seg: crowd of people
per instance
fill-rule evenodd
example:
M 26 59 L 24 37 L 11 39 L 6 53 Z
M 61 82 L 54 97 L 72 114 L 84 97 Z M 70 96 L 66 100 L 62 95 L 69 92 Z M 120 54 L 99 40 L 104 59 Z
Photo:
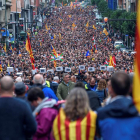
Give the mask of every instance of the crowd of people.
M 133 103 L 132 91 L 133 87 L 133 74 L 129 70 L 133 71 L 133 61 L 134 55 L 126 52 L 117 51 L 113 43 L 119 38 L 113 35 L 113 31 L 106 28 L 110 34 L 110 38 L 103 33 L 103 27 L 96 23 L 95 17 L 95 13 L 92 11 L 94 7 L 90 6 L 86 8 L 72 7 L 66 7 L 55 8 L 53 13 L 48 18 L 44 20 L 42 29 L 38 30 L 32 37 L 30 30 L 27 32 L 30 34 L 33 53 L 35 60 L 35 66 L 37 70 L 37 73 L 33 75 L 29 55 L 26 50 L 25 44 L 19 46 L 19 49 L 8 50 L 1 55 L 2 70 L 0 77 L 0 109 L 1 113 L 0 118 L 0 140 L 63 140 L 94 140 L 119 140 L 139 140 L 140 121 L 139 114 Z M 57 67 L 71 67 L 71 72 L 58 72 L 54 66 L 51 56 L 52 51 L 51 46 L 53 46 L 58 54 L 63 53 L 63 61 L 57 61 Z M 116 58 L 116 67 L 114 67 L 114 72 L 104 71 L 100 70 L 100 65 L 104 65 L 105 61 L 109 59 L 110 55 L 115 56 Z M 40 73 L 39 68 L 53 69 L 55 73 Z M 8 65 L 14 68 L 14 72 L 8 73 L 6 71 Z M 95 67 L 95 72 L 88 72 L 88 67 Z M 85 70 L 79 70 L 79 65 L 85 65 Z M 88 50 L 90 51 L 89 57 L 85 56 Z M 21 75 L 17 75 L 17 72 L 21 72 Z M 96 51 L 93 50 L 96 45 Z M 21 55 L 18 52 L 20 49 Z M 93 41 L 93 35 L 94 37 L 94 44 Z
M 88 67 L 94 67 L 96 70 L 90 74 L 96 77 L 105 77 L 109 78 L 113 72 L 101 71 L 100 66 L 105 64 L 106 60 L 109 61 L 110 55 L 115 56 L 116 60 L 116 64 L 115 71 L 123 70 L 129 73 L 133 71 L 133 62 L 134 54 L 130 54 L 129 52 L 124 52 L 119 50 L 114 47 L 114 42 L 117 40 L 121 40 L 119 36 L 115 35 L 114 30 L 105 25 L 104 27 L 102 24 L 97 24 L 100 22 L 95 20 L 95 14 L 93 11 L 94 7 L 90 6 L 86 8 L 82 8 L 78 7 L 74 8 L 66 7 L 55 8 L 49 17 L 44 19 L 42 29 L 37 29 L 32 34 L 30 29 L 27 30 L 30 35 L 31 45 L 35 61 L 34 65 L 38 72 L 42 68 L 46 68 L 46 70 L 54 69 L 54 76 L 59 76 L 59 78 L 62 78 L 63 72 L 58 72 L 54 66 L 54 61 L 51 61 L 51 53 L 53 53 L 51 47 L 52 45 L 55 49 L 57 54 L 63 54 L 63 61 L 58 60 L 56 66 L 65 68 L 66 66 L 71 68 L 70 76 L 74 76 L 79 73 L 79 65 L 85 65 L 85 71 L 88 71 Z M 1 62 L 3 70 L 0 75 L 2 76 L 7 74 L 7 67 L 9 66 L 14 68 L 14 72 L 9 73 L 15 79 L 17 72 L 22 72 L 22 78 L 27 79 L 32 79 L 32 67 L 29 54 L 26 50 L 26 45 L 25 41 L 24 44 L 19 46 L 18 48 L 14 47 L 11 52 L 11 47 L 5 53 L 2 49 L 1 58 Z M 107 37 L 103 32 L 105 26 L 109 34 Z M 88 58 L 86 55 L 88 49 L 90 54 Z M 46 72 L 43 77 L 46 78 L 47 74 Z M 93 41 L 93 35 L 94 37 L 94 44 Z M 94 24 L 95 28 L 92 28 Z M 21 54 L 19 56 L 19 50 Z

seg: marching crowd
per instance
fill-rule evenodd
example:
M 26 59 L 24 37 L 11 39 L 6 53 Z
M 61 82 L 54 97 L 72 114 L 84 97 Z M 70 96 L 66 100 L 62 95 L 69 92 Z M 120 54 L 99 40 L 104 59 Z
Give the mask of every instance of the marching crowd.
M 33 76 L 29 55 L 26 50 L 25 44 L 19 46 L 19 49 L 8 50 L 1 55 L 1 64 L 3 70 L 0 75 L 0 109 L 1 113 L 0 118 L 0 140 L 94 140 L 92 139 L 101 140 L 139 140 L 140 121 L 139 114 L 134 105 L 132 96 L 133 86 L 133 61 L 134 55 L 126 52 L 121 52 L 114 48 L 114 41 L 120 38 L 117 36 L 113 36 L 113 29 L 106 28 L 109 32 L 110 38 L 103 33 L 102 32 L 104 28 L 98 24 L 96 24 L 95 17 L 95 13 L 92 11 L 94 7 L 90 6 L 86 8 L 74 7 L 67 7 L 55 8 L 50 17 L 44 20 L 42 29 L 35 31 L 38 32 L 32 35 L 29 29 L 28 33 L 30 33 L 32 49 L 35 60 L 35 66 L 38 72 Z M 63 54 L 63 61 L 57 61 L 57 67 L 71 67 L 71 72 L 57 72 L 51 59 L 51 55 L 52 51 L 51 46 L 53 46 L 58 54 Z M 116 67 L 114 68 L 114 72 L 104 71 L 100 71 L 100 65 L 104 65 L 105 61 L 109 59 L 110 55 L 115 56 L 116 60 Z M 45 73 L 41 74 L 39 70 L 40 68 L 53 69 L 55 74 Z M 8 73 L 6 71 L 8 65 L 14 68 L 14 72 Z M 97 69 L 93 72 L 88 72 L 87 67 L 94 67 Z M 85 65 L 85 70 L 79 70 L 79 65 Z M 22 72 L 22 75 L 17 75 L 17 72 Z M 89 54 L 87 58 L 86 53 L 89 49 Z M 20 49 L 21 55 L 18 52 Z M 94 44 L 93 41 L 93 35 L 94 37 Z

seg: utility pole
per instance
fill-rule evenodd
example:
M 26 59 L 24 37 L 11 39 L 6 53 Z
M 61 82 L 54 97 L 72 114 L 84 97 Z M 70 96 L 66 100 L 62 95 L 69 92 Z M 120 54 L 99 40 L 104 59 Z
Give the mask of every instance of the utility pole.
M 17 8 L 17 0 L 16 1 L 16 24 L 17 34 L 17 48 L 19 44 L 18 43 L 19 43 L 18 40 L 18 21 Z
M 26 24 L 25 11 L 25 0 L 24 1 L 24 21 L 25 31 L 26 33 Z
M 6 30 L 6 50 L 7 48 L 7 17 L 6 4 L 6 0 L 5 1 L 5 18 Z

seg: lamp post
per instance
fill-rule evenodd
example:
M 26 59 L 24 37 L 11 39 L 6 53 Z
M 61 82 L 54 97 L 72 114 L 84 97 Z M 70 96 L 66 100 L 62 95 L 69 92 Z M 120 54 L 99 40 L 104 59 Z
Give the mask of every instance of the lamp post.
M 6 42 L 5 40 L 6 44 L 5 43 L 6 46 L 6 50 L 7 48 L 7 17 L 6 4 L 6 0 L 5 1 L 5 18 L 6 30 Z

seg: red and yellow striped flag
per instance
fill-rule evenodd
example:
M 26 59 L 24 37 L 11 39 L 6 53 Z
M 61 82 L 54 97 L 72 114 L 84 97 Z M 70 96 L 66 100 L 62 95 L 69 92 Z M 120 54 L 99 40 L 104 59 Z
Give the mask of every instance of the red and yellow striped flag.
M 27 47 L 29 51 L 28 50 L 30 57 L 32 68 L 34 71 L 35 69 L 35 65 L 34 67 L 35 60 L 34 59 L 32 50 L 30 40 L 28 34 L 27 35 L 27 42 L 28 46 L 25 47 Z
M 135 65 L 134 69 L 135 67 L 134 71 L 135 75 L 134 76 L 134 82 L 133 93 L 133 97 L 135 105 L 139 113 L 140 113 L 140 2 L 139 0 L 138 5 L 137 10 L 138 8 L 137 15 L 137 19 L 136 34 L 136 44 L 135 42 L 136 53 L 134 67 Z
M 55 59 L 54 62 L 54 66 L 56 69 L 57 64 Z
M 66 117 L 64 112 L 63 109 L 60 109 L 59 113 L 55 119 L 53 125 L 53 132 L 55 140 L 93 140 L 95 135 L 96 125 L 96 117 L 97 117 L 96 113 L 95 113 L 91 111 L 86 115 L 84 119 L 79 119 L 75 121 L 71 121 L 67 118 Z

